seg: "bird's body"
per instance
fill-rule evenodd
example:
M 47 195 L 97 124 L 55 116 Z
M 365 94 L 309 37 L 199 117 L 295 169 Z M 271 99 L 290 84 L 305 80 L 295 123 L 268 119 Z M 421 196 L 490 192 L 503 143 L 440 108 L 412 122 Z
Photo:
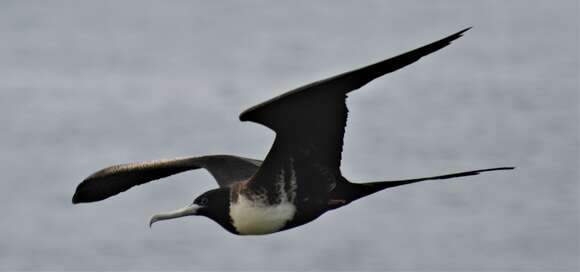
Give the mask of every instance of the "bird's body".
M 280 188 L 280 192 L 276 192 L 279 198 L 274 202 L 269 202 L 265 192 L 261 194 L 241 191 L 237 194 L 230 196 L 230 201 L 229 214 L 231 219 L 231 223 L 238 234 L 248 235 L 267 234 L 279 231 L 286 227 L 287 223 L 294 219 L 297 214 L 297 208 L 294 202 L 294 198 L 289 195 L 293 191 Z
M 73 203 L 98 201 L 127 190 L 133 186 L 192 169 L 205 168 L 214 176 L 220 187 L 202 194 L 192 204 L 173 212 L 155 215 L 150 222 L 191 215 L 202 215 L 210 218 L 232 233 L 243 235 L 256 235 L 273 233 L 295 227 L 310 222 L 326 212 L 346 205 L 360 198 L 387 188 L 426 180 L 445 179 L 478 174 L 487 171 L 514 169 L 510 167 L 491 168 L 417 179 L 363 183 L 352 183 L 342 176 L 340 169 L 341 154 L 348 110 L 345 101 L 348 93 L 359 88 L 376 78 L 410 64 L 424 56 L 443 48 L 462 35 L 466 29 L 440 40 L 398 56 L 349 72 L 303 86 L 246 110 L 240 116 L 240 120 L 257 122 L 276 131 L 276 139 L 264 161 L 228 155 L 215 155 L 119 165 L 106 168 L 88 177 L 78 186 L 73 199 Z

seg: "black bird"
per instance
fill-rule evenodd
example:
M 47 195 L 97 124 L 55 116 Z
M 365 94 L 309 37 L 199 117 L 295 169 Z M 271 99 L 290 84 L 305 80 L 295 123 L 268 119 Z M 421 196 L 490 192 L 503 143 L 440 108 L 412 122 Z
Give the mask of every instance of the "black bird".
M 79 184 L 72 199 L 73 203 L 100 201 L 135 186 L 185 171 L 202 168 L 208 170 L 217 181 L 219 188 L 208 191 L 196 198 L 192 204 L 170 213 L 153 215 L 150 225 L 157 221 L 192 215 L 203 215 L 213 220 L 232 233 L 242 235 L 268 234 L 292 228 L 310 222 L 328 211 L 347 205 L 353 201 L 387 188 L 428 180 L 445 179 L 473 175 L 488 171 L 513 169 L 513 167 L 491 168 L 416 179 L 362 183 L 352 183 L 342 176 L 340 169 L 341 156 L 347 116 L 346 98 L 348 93 L 361 87 L 374 79 L 408 65 L 448 45 L 471 28 L 467 28 L 450 36 L 395 57 L 361 68 L 303 86 L 255 106 L 243 112 L 238 119 L 259 123 L 275 131 L 276 135 L 273 145 L 264 161 L 228 155 L 218 155 L 184 158 L 118 165 L 103 169 L 91 175 Z

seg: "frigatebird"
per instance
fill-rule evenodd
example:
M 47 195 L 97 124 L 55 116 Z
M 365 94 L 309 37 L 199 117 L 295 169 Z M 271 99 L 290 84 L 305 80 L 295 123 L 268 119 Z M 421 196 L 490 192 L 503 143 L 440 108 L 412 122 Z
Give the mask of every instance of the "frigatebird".
M 428 180 L 446 179 L 474 175 L 487 171 L 510 170 L 514 167 L 490 168 L 430 177 L 402 180 L 361 183 L 352 183 L 342 176 L 340 168 L 343 139 L 347 118 L 346 98 L 348 93 L 379 77 L 415 62 L 422 57 L 447 46 L 471 28 L 467 28 L 442 39 L 400 55 L 351 71 L 305 85 L 257 105 L 241 113 L 239 120 L 256 122 L 273 130 L 277 134 L 272 146 L 264 161 L 229 155 L 213 155 L 124 164 L 107 167 L 89 176 L 79 184 L 72 199 L 73 203 L 100 201 L 139 185 L 185 171 L 202 168 L 208 170 L 218 183 L 219 188 L 205 192 L 184 208 L 172 212 L 154 215 L 151 219 L 149 225 L 157 221 L 192 215 L 200 215 L 208 217 L 230 232 L 239 235 L 257 235 L 273 233 L 305 224 L 317 218 L 326 212 L 346 205 L 356 200 L 387 188 Z

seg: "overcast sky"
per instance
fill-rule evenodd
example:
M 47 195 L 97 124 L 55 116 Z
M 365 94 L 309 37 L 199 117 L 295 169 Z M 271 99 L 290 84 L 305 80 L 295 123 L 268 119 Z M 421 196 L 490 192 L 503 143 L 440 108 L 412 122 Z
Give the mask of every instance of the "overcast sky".
M 487 271 L 512 270 L 577 271 L 579 254 L 578 137 L 578 1 L 410 1 L 245 1 L 241 4 L 230 1 L 0 1 L 0 194 L 3 212 L 0 227 L 0 269 L 85 270 L 298 270 L 472 270 Z M 242 110 L 295 87 L 414 49 L 470 26 L 475 27 L 450 46 L 406 68 L 376 80 L 350 95 L 342 168 L 343 175 L 356 182 L 418 177 L 489 167 L 516 166 L 516 171 L 491 173 L 449 181 L 435 181 L 390 189 L 326 214 L 310 224 L 281 233 L 258 237 L 233 236 L 211 221 L 198 217 L 162 222 L 150 230 L 146 225 L 151 214 L 183 207 L 200 194 L 217 186 L 207 172 L 195 171 L 139 187 L 103 202 L 73 206 L 70 201 L 76 185 L 92 172 L 113 164 L 182 156 L 226 153 L 263 159 L 271 144 L 274 133 L 256 124 L 239 122 L 237 116 Z

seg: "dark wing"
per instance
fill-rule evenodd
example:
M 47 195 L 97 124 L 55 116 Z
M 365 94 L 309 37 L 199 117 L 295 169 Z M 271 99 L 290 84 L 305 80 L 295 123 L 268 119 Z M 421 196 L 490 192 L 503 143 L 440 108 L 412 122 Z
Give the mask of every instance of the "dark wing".
M 323 190 L 341 178 L 340 165 L 344 131 L 347 117 L 347 110 L 345 102 L 346 95 L 351 91 L 358 89 L 372 80 L 385 74 L 397 70 L 418 60 L 422 57 L 438 50 L 448 45 L 470 28 L 461 31 L 435 42 L 400 55 L 362 68 L 309 84 L 286 93 L 244 111 L 240 116 L 240 121 L 252 121 L 268 127 L 276 132 L 276 139 L 263 165 L 249 185 L 267 187 L 269 182 L 273 182 L 275 178 L 285 175 L 292 169 L 296 169 L 297 180 L 317 180 L 300 186 L 314 191 Z
M 134 186 L 139 185 L 185 171 L 203 168 L 209 171 L 216 180 L 220 187 L 228 187 L 238 182 L 249 179 L 257 170 L 260 166 L 262 162 L 258 160 L 228 155 L 215 155 L 211 156 L 207 156 L 183 158 L 135 163 L 117 165 L 105 168 L 89 176 L 79 184 L 73 197 L 73 203 L 90 202 L 102 200 L 125 191 Z

